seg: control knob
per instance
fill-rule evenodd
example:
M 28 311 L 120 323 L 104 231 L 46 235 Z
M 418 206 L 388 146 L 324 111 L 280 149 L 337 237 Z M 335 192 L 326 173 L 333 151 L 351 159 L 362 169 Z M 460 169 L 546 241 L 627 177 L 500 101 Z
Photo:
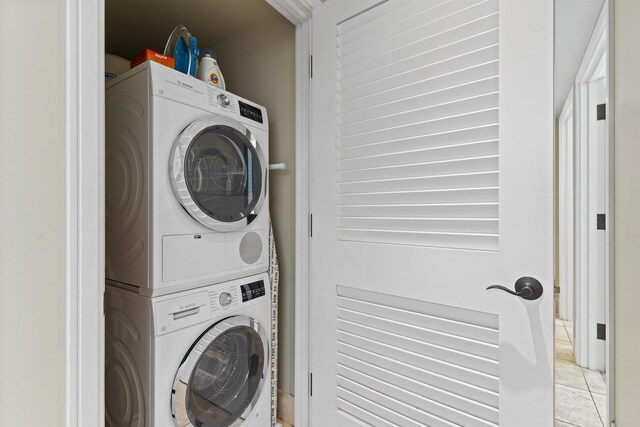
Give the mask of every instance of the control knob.
M 232 298 L 231 294 L 227 292 L 224 292 L 220 294 L 219 301 L 222 306 L 227 306 L 232 303 Z
M 220 93 L 217 97 L 218 103 L 223 107 L 228 107 L 230 104 L 230 99 L 226 94 L 222 93 Z

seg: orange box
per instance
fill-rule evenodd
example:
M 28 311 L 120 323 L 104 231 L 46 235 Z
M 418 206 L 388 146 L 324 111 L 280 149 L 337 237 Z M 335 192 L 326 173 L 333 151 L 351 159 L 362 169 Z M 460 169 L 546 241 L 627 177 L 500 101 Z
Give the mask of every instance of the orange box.
M 135 60 L 131 62 L 131 69 L 138 65 L 144 62 L 149 60 L 157 62 L 174 69 L 174 58 L 169 57 L 149 49 L 145 49 Z

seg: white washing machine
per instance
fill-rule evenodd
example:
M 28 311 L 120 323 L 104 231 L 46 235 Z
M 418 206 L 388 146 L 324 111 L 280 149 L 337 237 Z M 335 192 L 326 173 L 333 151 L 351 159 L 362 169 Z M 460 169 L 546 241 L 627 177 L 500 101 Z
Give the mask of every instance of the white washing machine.
M 271 331 L 269 282 L 266 273 L 224 283 L 164 296 L 148 298 L 131 291 L 113 286 L 106 286 L 106 424 L 110 427 L 173 427 L 177 426 L 218 427 L 270 427 L 270 341 Z
M 106 276 L 109 282 L 135 286 L 141 295 L 156 296 L 267 271 L 267 247 L 269 215 L 267 191 L 268 187 L 268 120 L 265 108 L 216 87 L 154 62 L 147 62 L 124 74 L 106 86 Z

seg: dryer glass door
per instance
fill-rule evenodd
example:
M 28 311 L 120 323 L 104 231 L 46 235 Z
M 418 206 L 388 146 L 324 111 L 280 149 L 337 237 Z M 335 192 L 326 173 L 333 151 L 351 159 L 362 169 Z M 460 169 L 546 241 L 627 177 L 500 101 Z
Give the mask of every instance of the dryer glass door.
M 185 209 L 197 220 L 210 228 L 224 231 L 235 228 L 233 224 L 245 225 L 257 215 L 263 201 L 266 190 L 266 176 L 263 156 L 253 134 L 245 127 L 239 123 L 224 117 L 211 117 L 196 121 L 185 129 L 176 142 L 172 158 L 171 173 L 175 193 Z
M 268 372 L 268 339 L 262 327 L 252 319 L 244 316 L 236 316 L 222 321 L 209 329 L 194 346 L 179 369 L 174 385 L 173 395 L 174 399 L 173 410 L 177 423 L 181 426 L 216 427 L 225 427 L 239 425 L 251 412 L 263 388 Z

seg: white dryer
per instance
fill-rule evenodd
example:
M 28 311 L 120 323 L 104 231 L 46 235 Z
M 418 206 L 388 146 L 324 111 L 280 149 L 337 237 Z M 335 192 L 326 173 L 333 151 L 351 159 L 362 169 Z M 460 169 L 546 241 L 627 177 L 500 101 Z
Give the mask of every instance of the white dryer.
M 105 326 L 106 332 L 106 423 L 108 427 L 241 427 L 270 427 L 270 341 L 271 331 L 269 282 L 266 273 L 247 278 L 164 296 L 148 298 L 126 289 L 107 285 Z
M 154 62 L 147 62 L 124 74 L 106 87 L 106 276 L 109 281 L 136 286 L 141 295 L 160 295 L 263 272 L 267 270 L 268 206 L 268 120 L 265 108 L 201 81 Z

